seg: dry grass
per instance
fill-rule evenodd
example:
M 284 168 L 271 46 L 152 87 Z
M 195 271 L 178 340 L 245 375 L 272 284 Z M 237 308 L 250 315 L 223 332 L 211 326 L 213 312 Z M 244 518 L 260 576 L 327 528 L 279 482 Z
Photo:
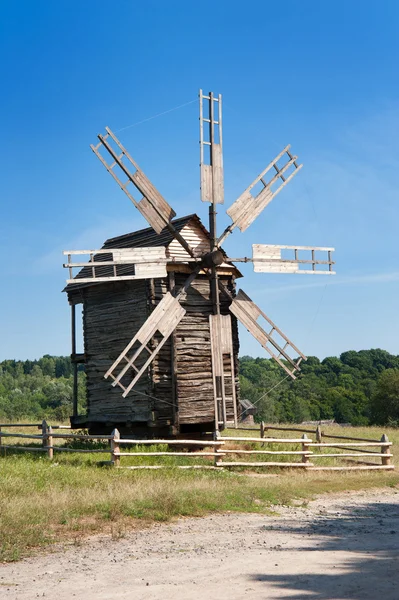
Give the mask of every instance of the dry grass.
M 36 547 L 62 539 L 78 540 L 89 533 L 102 532 L 116 538 L 132 527 L 143 526 L 152 521 L 165 521 L 182 516 L 199 516 L 211 512 L 241 511 L 254 512 L 267 512 L 276 504 L 288 504 L 295 499 L 307 500 L 320 493 L 361 489 L 380 486 L 394 486 L 399 484 L 399 475 L 395 472 L 308 473 L 290 471 L 271 477 L 254 477 L 249 474 L 208 471 L 181 471 L 172 467 L 159 471 L 131 471 L 96 467 L 98 460 L 109 459 L 109 454 L 58 454 L 52 463 L 41 453 L 29 454 L 20 452 L 0 459 L 0 560 L 16 560 L 32 551 Z M 339 428 L 340 434 L 379 439 L 385 431 L 393 442 L 399 442 L 399 432 L 395 430 L 382 431 L 378 428 L 353 428 L 349 430 Z

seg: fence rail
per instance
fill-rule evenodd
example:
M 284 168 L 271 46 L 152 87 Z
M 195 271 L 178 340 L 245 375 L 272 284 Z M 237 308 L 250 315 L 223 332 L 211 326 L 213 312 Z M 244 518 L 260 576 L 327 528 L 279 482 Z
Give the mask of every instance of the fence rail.
M 298 431 L 300 428 L 292 428 L 260 425 L 259 429 L 260 437 L 228 436 L 216 437 L 212 440 L 156 439 L 123 439 L 116 428 L 111 435 L 92 435 L 68 432 L 54 433 L 54 429 L 68 428 L 67 426 L 49 425 L 44 421 L 40 424 L 0 424 L 0 449 L 46 453 L 50 461 L 54 456 L 54 452 L 103 453 L 110 454 L 110 459 L 101 463 L 121 468 L 136 469 L 155 469 L 173 466 L 169 464 L 128 465 L 121 467 L 121 458 L 130 457 L 165 458 L 184 457 L 192 463 L 194 459 L 206 459 L 202 464 L 176 464 L 176 468 L 201 468 L 216 469 L 240 467 L 255 468 L 295 468 L 318 471 L 357 470 L 391 470 L 395 468 L 391 461 L 393 455 L 391 451 L 392 443 L 385 434 L 379 440 L 341 436 L 325 435 L 318 426 L 315 430 L 308 430 L 300 437 L 266 437 L 265 434 L 269 429 L 281 431 Z M 109 443 L 109 448 L 77 448 L 55 445 L 55 439 L 90 441 L 104 441 Z M 8 438 L 42 441 L 41 447 L 5 444 L 2 442 Z M 41 434 L 9 432 L 2 430 L 7 427 L 12 428 L 32 426 L 41 428 Z M 340 459 L 346 462 L 351 461 L 350 465 L 323 465 L 323 459 Z M 154 450 L 145 451 L 141 449 L 153 445 L 166 445 L 176 451 Z M 345 440 L 344 445 L 337 442 L 322 442 L 323 437 L 328 439 Z M 135 451 L 121 450 L 126 445 L 135 446 Z M 366 462 L 365 459 L 380 460 L 380 464 L 373 462 Z M 316 441 L 308 437 L 307 433 L 314 434 Z M 289 449 L 281 449 L 281 446 L 290 445 Z M 261 460 L 270 456 L 271 461 Z M 290 457 L 297 462 L 286 461 Z M 261 449 L 254 447 L 261 444 Z M 248 428 L 250 432 L 256 428 Z M 338 452 L 333 449 L 347 451 Z

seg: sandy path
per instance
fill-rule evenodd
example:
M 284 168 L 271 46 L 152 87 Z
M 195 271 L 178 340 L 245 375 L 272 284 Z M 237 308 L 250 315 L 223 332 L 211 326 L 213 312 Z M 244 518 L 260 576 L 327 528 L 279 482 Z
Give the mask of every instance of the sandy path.
M 81 546 L 66 546 L 50 553 L 12 564 L 0 565 L 0 598 L 21 600 L 42 597 L 59 600 L 75 598 L 88 600 L 99 599 L 142 599 L 183 600 L 216 598 L 220 600 L 244 598 L 253 600 L 281 598 L 300 599 L 370 599 L 399 600 L 399 491 L 387 489 L 325 496 L 310 503 L 308 507 L 277 507 L 278 517 L 252 514 L 232 514 L 195 519 L 185 519 L 171 525 L 157 525 L 146 530 L 129 533 L 125 538 L 115 541 L 107 537 L 90 539 Z

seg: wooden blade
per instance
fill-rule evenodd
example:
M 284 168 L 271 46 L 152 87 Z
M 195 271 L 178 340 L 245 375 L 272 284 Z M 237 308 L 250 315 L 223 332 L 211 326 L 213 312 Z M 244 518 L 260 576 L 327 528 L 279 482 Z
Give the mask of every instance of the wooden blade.
M 276 156 L 255 180 L 251 184 L 237 199 L 227 211 L 233 222 L 225 231 L 218 241 L 219 246 L 227 236 L 235 227 L 239 227 L 240 231 L 245 231 L 249 226 L 272 200 L 295 175 L 303 166 L 296 163 L 297 156 L 293 156 L 289 151 L 290 146 L 287 145 L 280 154 Z M 251 191 L 258 183 L 262 183 L 262 189 L 254 196 Z M 288 160 L 283 166 L 279 167 L 277 163 L 286 153 Z M 266 173 L 272 168 L 276 171 L 275 175 L 271 177 L 268 181 L 265 178 Z M 287 173 L 288 170 L 293 172 Z
M 255 272 L 284 273 L 331 275 L 335 274 L 331 267 L 336 263 L 332 259 L 332 253 L 335 248 L 325 247 L 299 246 L 272 245 L 252 244 L 253 256 L 252 260 Z M 310 270 L 307 265 L 311 265 Z
M 62 253 L 68 256 L 68 262 L 64 264 L 64 268 L 68 268 L 70 277 L 67 281 L 68 284 L 96 283 L 113 281 L 158 278 L 167 277 L 167 266 L 166 247 L 146 247 L 141 248 L 106 249 L 96 250 L 67 250 Z M 82 256 L 89 255 L 89 260 L 85 262 L 72 262 L 72 256 Z M 74 278 L 73 273 L 74 268 L 82 268 Z
M 95 146 L 91 145 L 92 150 L 128 197 L 158 234 L 169 224 L 171 220 L 176 214 L 170 206 L 162 196 L 115 136 L 107 126 L 106 129 L 106 134 L 98 136 L 100 143 Z M 127 188 L 131 182 L 144 197 L 138 203 Z M 113 160 L 108 164 L 99 151 L 101 146 L 106 149 L 111 156 Z M 123 174 L 127 176 L 127 180 L 123 183 L 115 171 L 115 167 L 119 167 Z M 111 144 L 111 139 L 114 143 L 113 147 Z
M 299 363 L 307 358 L 298 349 L 251 299 L 241 290 L 240 290 L 230 306 L 230 310 L 271 356 L 287 373 L 293 379 L 295 379 L 295 372 L 300 370 Z M 257 321 L 260 316 L 263 317 L 272 328 L 268 333 L 263 329 Z M 296 361 L 287 353 L 293 350 L 299 357 Z M 282 347 L 275 338 L 276 335 L 280 336 L 283 340 L 284 345 Z M 282 358 L 287 361 L 288 365 L 282 362 Z M 270 346 L 277 350 L 278 354 L 273 351 Z
M 215 204 L 224 202 L 223 160 L 222 139 L 222 96 L 215 97 L 212 92 L 208 96 L 203 94 L 201 89 L 199 93 L 200 105 L 200 165 L 201 187 L 201 201 Z M 215 102 L 217 109 L 217 117 L 215 120 Z M 205 105 L 206 116 L 204 116 L 204 103 Z
M 215 424 L 217 431 L 221 422 L 226 428 L 227 418 L 227 408 L 226 404 L 229 402 L 233 410 L 235 427 L 237 424 L 237 412 L 233 349 L 231 319 L 230 315 L 209 315 L 212 363 L 212 367 L 215 407 Z M 226 379 L 231 384 L 231 395 L 228 396 L 226 392 Z
M 114 380 L 112 385 L 121 387 L 123 391 L 123 397 L 126 397 L 160 350 L 183 317 L 186 312 L 177 299 L 168 292 L 150 315 L 147 320 L 116 360 L 104 376 L 106 378 L 110 377 Z M 162 337 L 154 350 L 150 349 L 147 345 L 157 331 Z M 136 373 L 132 380 L 126 385 L 121 382 L 122 377 L 130 370 L 128 369 L 133 369 Z M 149 354 L 143 365 L 140 358 L 144 350 Z M 122 362 L 122 367 L 117 374 L 116 369 L 121 366 Z M 129 358 L 128 352 L 132 350 L 132 354 Z M 141 366 L 135 364 L 139 361 Z

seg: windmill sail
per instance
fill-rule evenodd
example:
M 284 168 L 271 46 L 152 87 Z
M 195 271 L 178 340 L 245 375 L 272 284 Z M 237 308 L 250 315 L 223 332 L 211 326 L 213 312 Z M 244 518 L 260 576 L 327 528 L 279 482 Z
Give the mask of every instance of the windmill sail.
M 233 351 L 231 319 L 230 315 L 210 315 L 209 319 L 210 327 L 210 334 L 212 361 L 212 371 L 214 391 L 215 407 L 215 420 L 216 430 L 221 422 L 225 428 L 227 421 L 227 401 L 232 405 L 235 426 L 237 426 L 237 411 L 235 381 L 234 364 L 234 355 Z
M 200 91 L 199 95 L 200 99 L 200 168 L 201 200 L 204 202 L 210 202 L 214 204 L 223 203 L 224 199 L 223 162 L 222 137 L 222 96 L 215 97 L 212 92 L 207 96 Z M 204 116 L 204 103 L 207 110 L 206 111 L 207 116 Z M 217 117 L 215 120 L 215 103 L 217 111 Z
M 118 385 L 123 391 L 122 397 L 126 397 L 160 350 L 183 317 L 186 312 L 177 299 L 168 292 L 157 306 L 137 333 L 116 360 L 104 376 L 106 378 L 110 377 L 114 380 L 112 384 L 114 386 Z M 150 349 L 147 345 L 157 332 L 160 334 L 161 338 L 154 350 Z M 121 380 L 128 372 L 130 368 L 136 373 L 132 380 L 125 385 Z M 142 355 L 144 351 L 147 352 L 147 357 L 142 365 Z M 122 362 L 122 367 L 117 374 L 116 369 L 121 366 Z M 128 353 L 130 350 L 133 354 L 129 357 Z
M 121 188 L 144 217 L 157 233 L 160 233 L 170 222 L 176 214 L 175 212 L 162 196 L 108 127 L 106 127 L 106 135 L 98 135 L 100 142 L 96 146 L 90 145 L 93 151 Z M 127 188 L 131 182 L 143 196 L 143 197 L 138 203 Z M 99 150 L 102 145 L 111 156 L 113 160 L 108 164 L 101 154 Z M 115 167 L 119 167 L 123 174 L 127 176 L 127 180 L 123 183 L 119 176 L 115 173 Z M 117 146 L 118 151 L 111 145 L 110 140 Z
M 222 243 L 227 236 L 237 227 L 243 232 L 247 229 L 273 199 L 297 173 L 303 166 L 297 164 L 297 156 L 293 156 L 289 150 L 291 145 L 288 145 L 272 160 L 262 172 L 226 211 L 231 218 L 233 222 L 218 239 L 218 245 Z M 275 171 L 275 175 L 268 180 L 264 177 L 273 167 Z M 286 154 L 288 159 L 283 166 L 278 166 L 277 163 Z M 257 184 L 261 184 L 261 190 L 253 196 L 252 190 Z
M 308 274 L 321 274 L 332 275 L 336 273 L 331 269 L 335 263 L 332 259 L 332 253 L 335 248 L 327 247 L 297 246 L 252 244 L 253 253 L 252 260 L 254 267 L 254 272 L 285 273 Z
M 147 247 L 143 248 L 132 248 L 89 250 L 67 250 L 62 253 L 68 257 L 68 262 L 62 266 L 68 269 L 70 278 L 66 280 L 68 284 L 94 283 L 129 280 L 167 277 L 167 260 L 165 247 Z M 85 262 L 73 262 L 73 257 L 85 256 L 89 254 L 89 260 Z M 80 267 L 80 271 L 75 278 L 72 271 Z
M 295 379 L 295 373 L 301 370 L 299 366 L 302 360 L 307 360 L 305 356 L 254 302 L 242 290 L 240 290 L 230 306 L 230 310 L 271 356 L 286 372 L 292 379 Z M 258 322 L 258 317 L 263 317 L 272 328 L 268 333 L 264 330 Z M 300 357 L 295 360 L 287 353 L 293 351 Z M 283 346 L 277 341 L 276 336 L 281 337 Z M 283 360 L 287 361 L 284 364 Z

